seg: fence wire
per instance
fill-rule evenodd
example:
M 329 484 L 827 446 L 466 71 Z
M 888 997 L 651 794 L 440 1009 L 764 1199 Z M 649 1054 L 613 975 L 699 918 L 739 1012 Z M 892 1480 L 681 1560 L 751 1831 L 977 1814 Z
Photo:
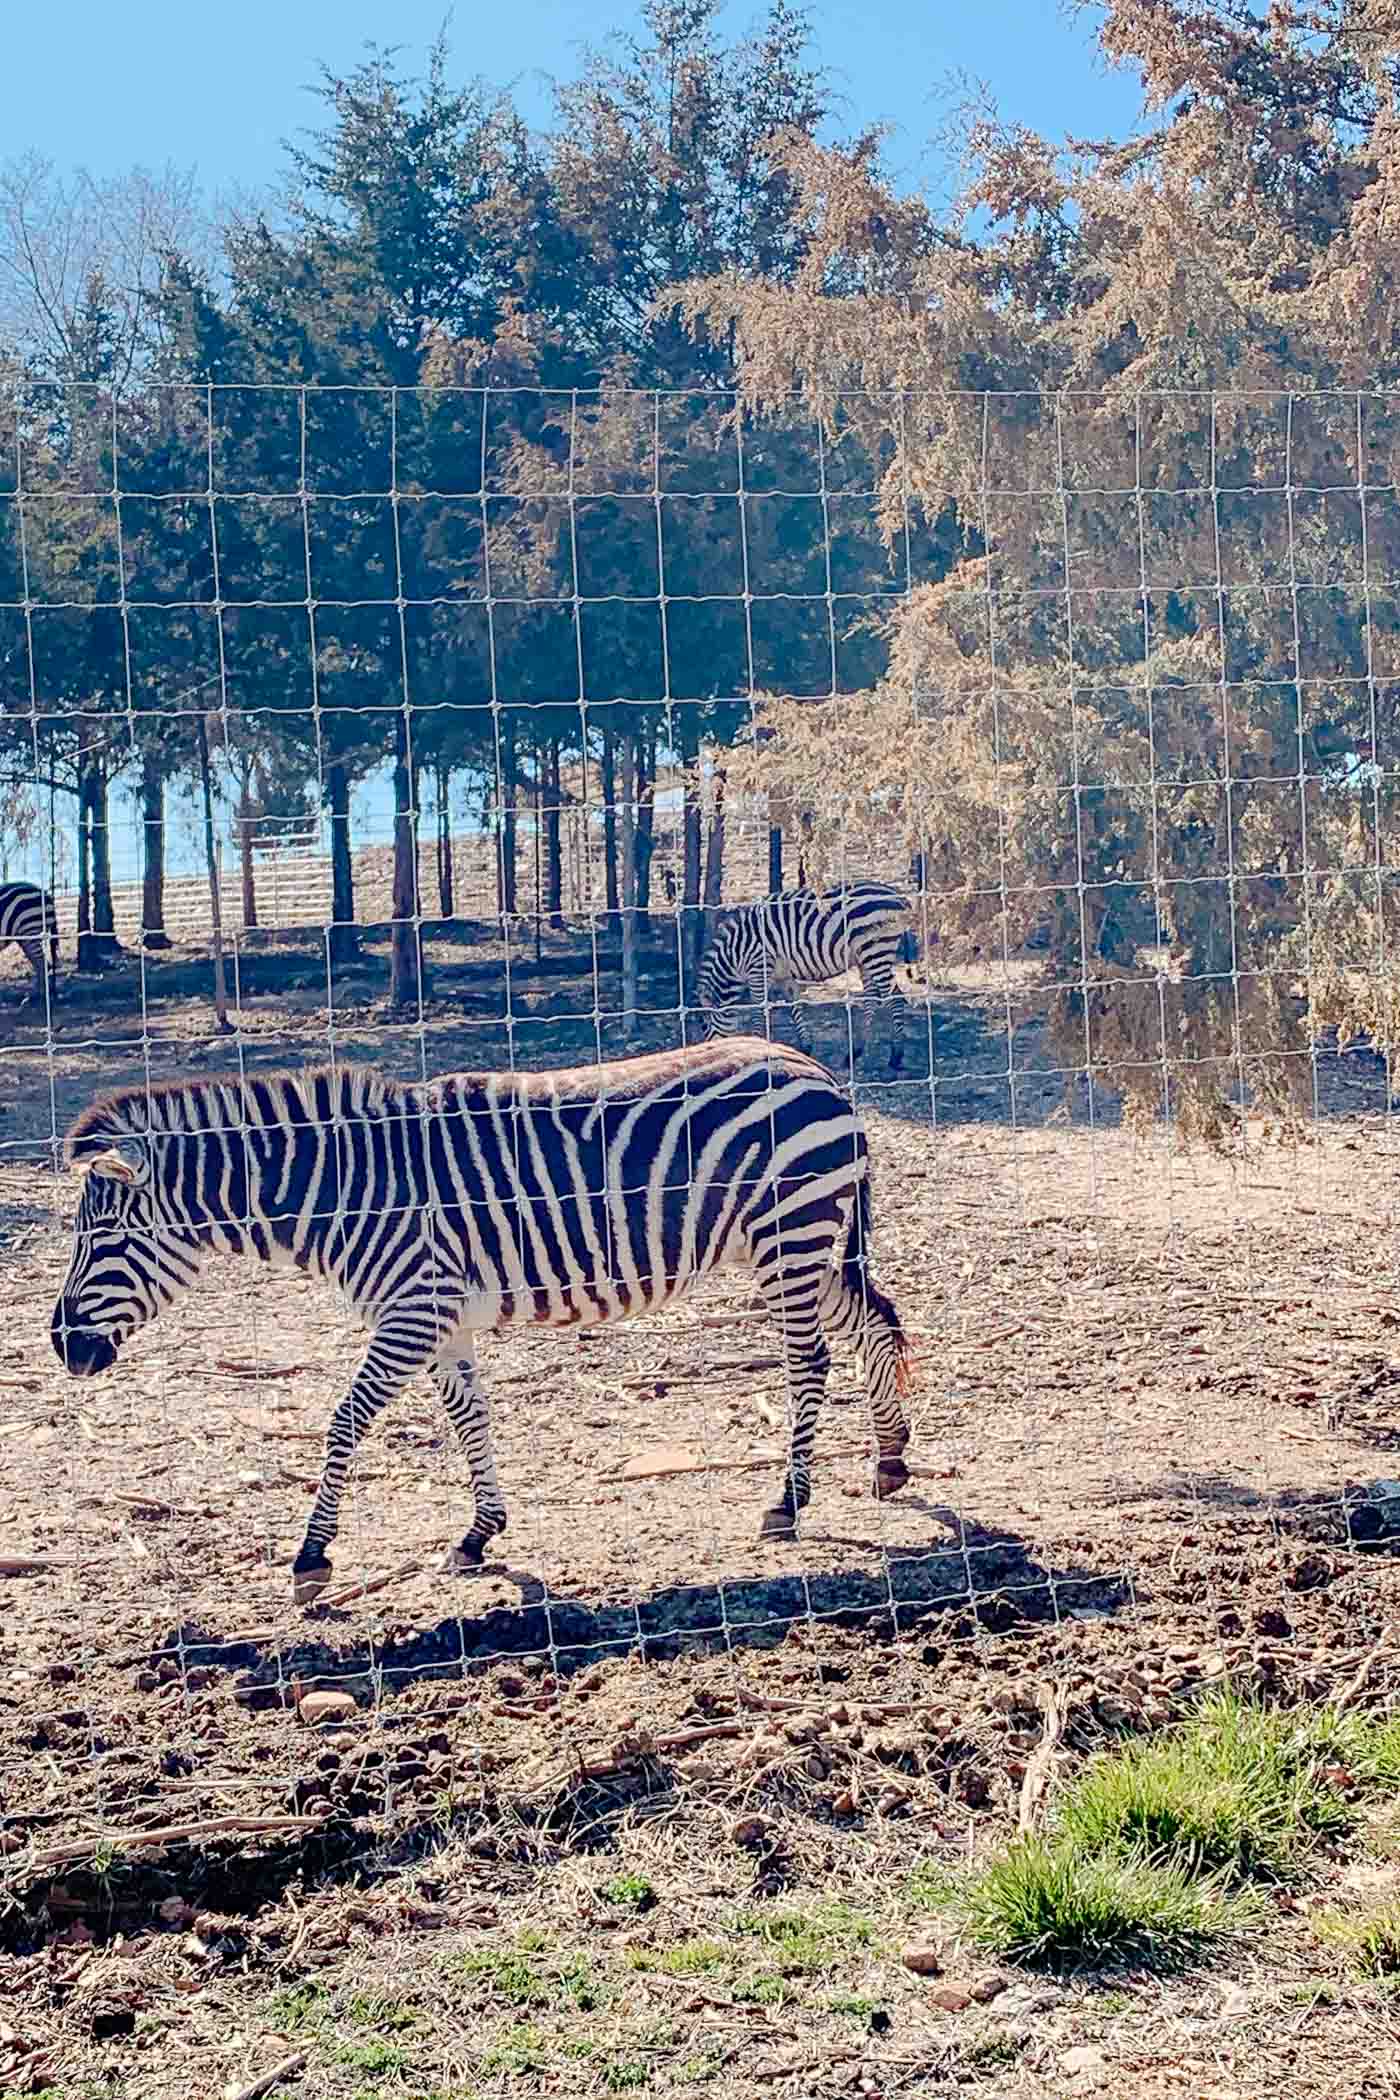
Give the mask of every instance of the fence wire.
M 1385 1476 L 1397 1152 L 1391 1113 L 1400 633 L 1400 427 L 1390 395 L 837 396 L 752 414 L 730 395 L 155 385 L 130 398 L 32 382 L 0 408 L 0 873 L 55 898 L 58 970 L 12 955 L 0 1056 L 0 1223 L 12 1311 L 0 1425 L 19 1719 L 0 1744 L 9 1879 L 27 1932 L 55 1874 L 219 1837 L 357 1856 L 440 1819 L 500 1843 L 499 1738 L 543 1716 L 573 1759 L 517 1790 L 525 1819 L 583 1786 L 645 1782 L 695 1748 L 803 1711 L 851 1628 L 860 1655 L 987 1654 L 1014 1634 L 1068 1667 L 1122 1638 L 1181 1650 L 1159 1691 L 1259 1663 L 1260 1628 L 1304 1624 L 1318 1556 L 1384 1545 L 1400 1485 Z M 867 1018 L 853 972 L 795 986 L 771 955 L 747 1027 L 789 1043 L 799 1002 L 819 1058 L 854 1095 L 873 1153 L 871 1271 L 891 1295 L 919 1362 L 909 1489 L 875 1502 L 863 1377 L 840 1348 L 817 1434 L 813 1501 L 796 1542 L 756 1543 L 758 1515 L 782 1480 L 792 1408 L 788 1354 L 740 1270 L 624 1323 L 515 1322 L 490 1346 L 486 1370 L 511 1527 L 477 1573 L 441 1569 L 469 1501 L 466 1465 L 417 1382 L 361 1446 L 329 1583 L 309 1616 L 291 1606 L 289 1573 L 330 1419 L 362 1347 L 328 1284 L 253 1260 L 217 1262 L 90 1387 L 69 1380 L 49 1341 L 80 1193 L 64 1134 L 98 1095 L 177 1082 L 359 1065 L 413 1087 L 452 1073 L 591 1068 L 700 1041 L 702 955 L 732 914 L 780 889 L 877 881 L 909 897 L 904 1066 L 884 1062 L 891 1006 Z M 638 1722 L 599 1689 L 642 1657 L 691 1669 L 708 1721 Z M 947 1748 L 941 1786 L 1019 1784 L 1016 1749 Z M 789 1751 L 838 1800 L 842 1758 L 797 1738 Z M 899 1683 L 878 1722 L 928 1695 Z

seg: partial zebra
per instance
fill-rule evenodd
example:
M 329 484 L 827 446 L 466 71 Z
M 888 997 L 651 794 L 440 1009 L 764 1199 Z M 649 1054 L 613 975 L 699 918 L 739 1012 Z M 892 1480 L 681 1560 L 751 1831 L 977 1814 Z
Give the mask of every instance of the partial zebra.
M 700 965 L 699 992 L 706 1038 L 736 1032 L 735 1008 L 741 1004 L 769 1004 L 796 985 L 820 983 L 858 968 L 862 983 L 863 1030 L 853 1050 L 857 1061 L 864 1055 L 876 1004 L 895 1001 L 888 1063 L 892 1073 L 902 1068 L 907 1006 L 895 989 L 895 965 L 902 955 L 912 960 L 912 901 L 895 886 L 872 882 L 855 882 L 821 892 L 806 890 L 786 892 L 737 909 L 720 926 Z M 804 1049 L 810 1045 L 800 1003 L 793 999 L 789 1009 L 795 1034 Z
M 904 1484 L 910 1356 L 893 1307 L 869 1273 L 870 1198 L 866 1139 L 848 1098 L 816 1061 L 784 1047 L 743 1038 L 609 1064 L 543 1073 L 457 1075 L 405 1086 L 356 1066 L 120 1090 L 83 1111 L 68 1136 L 69 1163 L 86 1168 L 68 1272 L 51 1319 L 52 1343 L 71 1374 L 89 1376 L 111 1366 L 125 1340 L 192 1284 L 207 1252 L 248 1253 L 330 1278 L 368 1319 L 373 1337 L 349 1390 L 331 1416 L 318 1492 L 294 1567 L 294 1598 L 304 1603 L 325 1587 L 348 1463 L 373 1419 L 416 1372 L 427 1369 L 468 1457 L 476 1514 L 451 1563 L 472 1568 L 507 1522 L 474 1345 L 479 1334 L 522 1326 L 599 1324 L 665 1304 L 720 1266 L 747 1262 L 783 1339 L 793 1411 L 784 1491 L 763 1519 L 762 1537 L 792 1536 L 809 1494 L 810 1452 L 830 1360 L 827 1336 L 860 1344 L 878 1450 L 874 1494 L 885 1498 Z
M 0 948 L 13 941 L 20 946 L 34 973 L 33 997 L 37 1000 L 43 997 L 45 978 L 45 940 L 49 945 L 49 966 L 52 977 L 56 977 L 58 966 L 58 925 L 53 901 L 48 892 L 30 881 L 0 881 Z

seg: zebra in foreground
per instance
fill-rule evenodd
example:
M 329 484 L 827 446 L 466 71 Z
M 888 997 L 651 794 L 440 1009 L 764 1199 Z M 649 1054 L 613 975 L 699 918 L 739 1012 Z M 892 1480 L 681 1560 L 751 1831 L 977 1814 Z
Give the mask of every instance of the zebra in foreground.
M 902 1067 L 907 1006 L 895 989 L 895 963 L 913 947 L 910 898 L 895 886 L 873 882 L 855 882 L 821 892 L 789 891 L 739 908 L 721 924 L 700 965 L 699 994 L 706 1038 L 735 1032 L 739 1004 L 772 1004 L 774 994 L 802 984 L 815 984 L 858 968 L 862 984 L 863 1028 L 853 1054 L 858 1062 L 867 1046 L 876 1005 L 894 1001 L 888 1068 L 895 1073 Z M 789 1009 L 795 1034 L 805 1050 L 810 1044 L 800 1003 L 793 999 Z
M 905 1485 L 910 1356 L 893 1307 L 869 1273 L 870 1198 L 866 1139 L 848 1098 L 817 1062 L 786 1047 L 744 1038 L 592 1067 L 537 1073 L 456 1075 L 408 1086 L 355 1066 L 127 1089 L 97 1101 L 78 1117 L 68 1137 L 69 1163 L 86 1169 L 68 1272 L 51 1319 L 52 1343 L 71 1374 L 89 1376 L 111 1366 L 125 1340 L 194 1282 L 206 1252 L 251 1253 L 332 1279 L 372 1325 L 370 1346 L 329 1424 L 320 1484 L 294 1570 L 294 1599 L 306 1603 L 326 1585 L 348 1463 L 373 1418 L 425 1367 L 467 1454 L 476 1512 L 449 1565 L 474 1568 L 505 1523 L 475 1337 L 523 1325 L 596 1325 L 666 1303 L 719 1266 L 747 1262 L 782 1336 L 791 1389 L 792 1431 L 783 1493 L 763 1517 L 762 1538 L 791 1537 L 809 1494 L 810 1454 L 830 1360 L 827 1336 L 860 1345 L 879 1456 L 873 1491 L 882 1499 Z
M 45 941 L 48 945 L 48 961 L 51 980 L 56 976 L 58 965 L 58 925 L 53 901 L 48 892 L 32 882 L 17 880 L 0 882 L 0 948 L 11 942 L 18 944 L 34 972 L 33 998 L 39 1000 L 43 996 L 45 980 Z

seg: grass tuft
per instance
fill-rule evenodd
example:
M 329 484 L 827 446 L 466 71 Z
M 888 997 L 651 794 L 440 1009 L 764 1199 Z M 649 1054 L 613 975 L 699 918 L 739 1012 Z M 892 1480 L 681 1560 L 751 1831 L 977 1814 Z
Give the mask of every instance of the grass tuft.
M 1288 1713 L 1264 1707 L 1229 1690 L 1210 1694 L 1186 1722 L 1158 1739 L 1128 1744 L 1094 1760 L 1065 1794 L 1056 1815 L 1056 1831 L 1082 1851 L 1152 1859 L 1239 1880 L 1258 1875 L 1281 1877 L 1291 1872 L 1319 1839 L 1339 1836 L 1354 1825 L 1358 1811 L 1343 1788 L 1393 1781 L 1400 1752 L 1400 1729 L 1338 1714 L 1330 1708 Z
M 915 1890 L 941 1908 L 950 1908 L 967 1937 L 985 1950 L 1026 1960 L 1056 1964 L 1130 1957 L 1168 1964 L 1187 1959 L 1221 1938 L 1240 1931 L 1260 1913 L 1256 1900 L 1246 1893 L 1230 1893 L 1219 1882 L 1181 1865 L 1087 1853 L 1067 1838 L 1017 1837 L 971 1877 L 951 1887 L 942 1880 Z
M 1312 1925 L 1318 1937 L 1339 1947 L 1357 1968 L 1372 1977 L 1389 1978 L 1400 1976 L 1400 1902 L 1393 1902 L 1359 1916 L 1330 1911 L 1315 1915 Z

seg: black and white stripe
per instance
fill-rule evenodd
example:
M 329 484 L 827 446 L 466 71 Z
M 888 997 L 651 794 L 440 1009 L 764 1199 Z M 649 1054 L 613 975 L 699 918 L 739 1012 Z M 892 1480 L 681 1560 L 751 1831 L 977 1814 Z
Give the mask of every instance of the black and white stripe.
M 783 893 L 740 908 L 721 924 L 700 966 L 699 990 L 706 1037 L 734 1033 L 739 1024 L 735 1009 L 748 1004 L 772 1005 L 795 985 L 821 983 L 857 968 L 861 976 L 864 1029 L 854 1051 L 857 1059 L 864 1054 L 876 1004 L 895 1001 L 889 1058 L 891 1072 L 902 1066 L 907 1007 L 895 990 L 895 965 L 912 943 L 910 898 L 893 885 L 857 881 L 821 892 L 802 890 Z M 794 1032 L 805 1049 L 809 1043 L 800 1003 L 793 999 L 789 1007 Z
M 34 973 L 33 995 L 37 1000 L 43 997 L 45 978 L 45 943 L 48 942 L 48 960 L 51 973 L 56 976 L 58 965 L 58 927 L 54 905 L 49 893 L 34 883 L 17 880 L 0 882 L 0 948 L 13 941 L 20 946 Z
M 878 1448 L 877 1496 L 904 1485 L 909 1354 L 892 1305 L 870 1275 L 867 1142 L 848 1098 L 819 1064 L 798 1052 L 745 1038 L 606 1065 L 539 1073 L 455 1076 L 404 1086 L 357 1067 L 195 1082 L 118 1092 L 84 1111 L 69 1134 L 69 1161 L 87 1167 L 70 1265 L 52 1320 L 53 1344 L 70 1372 L 85 1376 L 110 1366 L 125 1340 L 194 1281 L 206 1252 L 250 1253 L 332 1279 L 372 1325 L 371 1344 L 329 1427 L 320 1486 L 294 1572 L 299 1601 L 324 1587 L 348 1462 L 370 1422 L 416 1372 L 426 1369 L 468 1454 L 476 1518 L 453 1555 L 455 1566 L 479 1565 L 488 1540 L 506 1525 L 474 1341 L 479 1334 L 526 1325 L 596 1325 L 665 1304 L 721 1265 L 748 1263 L 783 1338 L 792 1402 L 791 1450 L 782 1496 L 764 1518 L 764 1536 L 791 1535 L 809 1494 L 809 1460 L 829 1363 L 828 1336 L 861 1345 Z

